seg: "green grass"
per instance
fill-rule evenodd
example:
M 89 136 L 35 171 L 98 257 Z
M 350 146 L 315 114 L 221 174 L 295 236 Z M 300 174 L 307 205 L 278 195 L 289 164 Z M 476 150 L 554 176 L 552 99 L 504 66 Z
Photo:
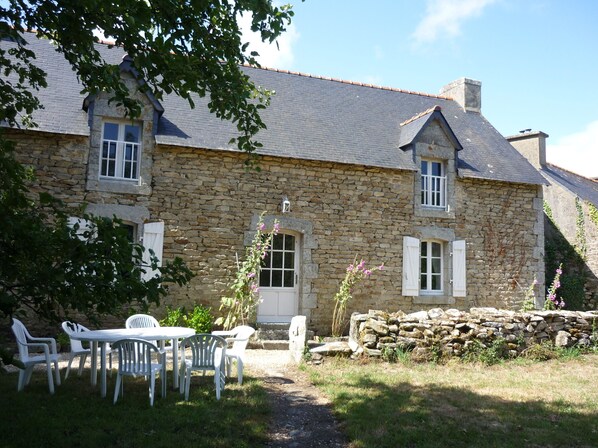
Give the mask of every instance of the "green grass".
M 17 374 L 0 375 L 0 447 L 174 447 L 181 446 L 214 447 L 257 447 L 265 445 L 270 412 L 266 392 L 255 378 L 245 377 L 242 387 L 232 381 L 226 385 L 220 401 L 216 400 L 212 376 L 192 377 L 189 403 L 184 401 L 183 396 L 169 387 L 166 398 L 161 398 L 158 379 L 156 385 L 157 393 L 153 408 L 149 406 L 148 383 L 143 379 L 124 378 L 124 397 L 120 397 L 116 405 L 112 403 L 116 375 L 108 379 L 108 396 L 102 399 L 98 387 L 90 387 L 89 370 L 85 370 L 80 378 L 73 374 L 58 387 L 55 395 L 49 394 L 45 372 L 34 372 L 31 382 L 20 394 L 16 392 Z
M 332 401 L 333 410 L 351 440 L 351 447 L 462 447 L 598 447 L 598 355 L 588 355 L 543 362 L 507 362 L 492 366 L 468 363 L 450 362 L 446 365 L 424 364 L 391 364 L 379 362 L 363 362 L 340 359 L 328 359 L 320 366 L 304 366 L 313 383 L 324 391 Z

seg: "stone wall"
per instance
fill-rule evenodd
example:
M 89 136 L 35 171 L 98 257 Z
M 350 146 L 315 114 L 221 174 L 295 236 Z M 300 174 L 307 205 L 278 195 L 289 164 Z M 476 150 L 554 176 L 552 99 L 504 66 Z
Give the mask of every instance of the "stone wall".
M 521 312 L 498 310 L 494 308 L 472 308 L 468 313 L 454 309 L 445 310 L 435 309 L 407 314 L 401 311 L 393 313 L 372 310 L 365 314 L 354 313 L 351 317 L 349 344 L 354 352 L 374 356 L 381 356 L 385 348 L 411 350 L 421 359 L 429 358 L 435 350 L 447 356 L 462 356 L 473 344 L 487 347 L 500 337 L 506 341 L 511 356 L 515 357 L 533 344 L 549 341 L 559 347 L 585 347 L 598 342 L 598 312 L 547 311 Z
M 142 194 L 86 189 L 87 163 L 95 163 L 89 156 L 90 145 L 89 136 L 50 135 L 39 132 L 10 132 L 18 142 L 18 159 L 35 167 L 37 178 L 35 190 L 48 191 L 72 205 L 89 204 L 90 209 L 112 214 L 131 221 L 161 220 L 165 222 L 164 259 L 181 256 L 197 276 L 185 288 L 173 287 L 164 304 L 190 306 L 198 302 L 218 310 L 219 301 L 236 269 L 236 254 L 242 256 L 247 235 L 260 212 L 266 211 L 268 219 L 280 218 L 283 230 L 294 230 L 300 239 L 303 264 L 299 276 L 299 314 L 307 315 L 307 327 L 322 335 L 329 334 L 333 305 L 332 299 L 344 276 L 347 265 L 356 258 L 363 258 L 370 265 L 386 264 L 384 269 L 356 288 L 348 312 L 364 309 L 401 309 L 409 311 L 439 307 L 468 309 L 474 305 L 516 309 L 523 299 L 525 289 L 536 275 L 543 282 L 542 254 L 539 243 L 537 217 L 543 201 L 537 186 L 455 178 L 454 209 L 444 217 L 421 216 L 414 212 L 418 193 L 414 189 L 414 172 L 267 157 L 260 159 L 261 172 L 246 172 L 243 163 L 245 155 L 221 151 L 210 151 L 159 145 L 152 149 L 151 191 Z M 467 247 L 467 297 L 454 299 L 451 295 L 402 297 L 402 237 L 418 236 L 435 234 L 447 240 L 465 239 Z M 285 195 L 291 202 L 291 213 L 281 214 L 280 203 Z

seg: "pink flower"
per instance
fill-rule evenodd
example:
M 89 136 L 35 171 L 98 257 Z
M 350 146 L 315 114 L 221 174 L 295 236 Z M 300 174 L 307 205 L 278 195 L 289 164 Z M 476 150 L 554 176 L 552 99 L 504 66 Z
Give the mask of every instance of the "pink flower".
M 259 222 L 258 229 L 260 231 L 264 231 L 266 227 L 264 223 L 262 221 L 260 224 Z
M 384 264 L 382 264 L 377 268 L 380 270 L 384 270 Z
M 534 286 L 538 284 L 538 280 L 536 279 L 534 279 L 533 283 L 533 287 Z
M 354 268 L 353 264 L 350 264 L 347 268 L 347 272 L 349 272 L 353 270 Z
M 365 275 L 369 277 L 371 275 L 372 271 L 367 269 L 364 272 Z
M 280 224 L 277 222 L 275 222 L 273 228 L 274 233 L 277 234 L 278 234 L 278 233 L 280 229 Z
M 556 270 L 556 274 L 561 275 L 562 273 L 562 269 L 560 267 Z
M 254 278 L 256 274 L 253 272 L 251 272 L 247 274 L 247 277 L 250 278 Z
M 362 270 L 363 269 L 365 265 L 365 261 L 363 260 L 362 259 L 357 267 L 358 270 Z

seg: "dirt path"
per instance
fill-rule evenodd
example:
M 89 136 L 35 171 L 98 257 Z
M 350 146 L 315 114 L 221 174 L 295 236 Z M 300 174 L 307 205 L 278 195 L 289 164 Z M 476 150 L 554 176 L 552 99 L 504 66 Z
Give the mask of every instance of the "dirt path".
M 246 354 L 246 369 L 253 375 L 262 379 L 270 397 L 273 408 L 273 419 L 270 430 L 270 441 L 267 446 L 271 448 L 312 447 L 349 447 L 347 440 L 339 430 L 338 424 L 331 413 L 328 400 L 309 381 L 306 374 L 299 370 L 286 351 L 248 350 Z

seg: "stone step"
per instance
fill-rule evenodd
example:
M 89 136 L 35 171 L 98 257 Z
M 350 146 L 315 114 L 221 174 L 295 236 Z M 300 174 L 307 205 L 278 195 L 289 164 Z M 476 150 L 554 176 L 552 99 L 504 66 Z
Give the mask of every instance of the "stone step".
M 289 343 L 288 339 L 286 340 L 267 340 L 251 339 L 248 344 L 248 348 L 252 349 L 275 350 L 289 350 Z

